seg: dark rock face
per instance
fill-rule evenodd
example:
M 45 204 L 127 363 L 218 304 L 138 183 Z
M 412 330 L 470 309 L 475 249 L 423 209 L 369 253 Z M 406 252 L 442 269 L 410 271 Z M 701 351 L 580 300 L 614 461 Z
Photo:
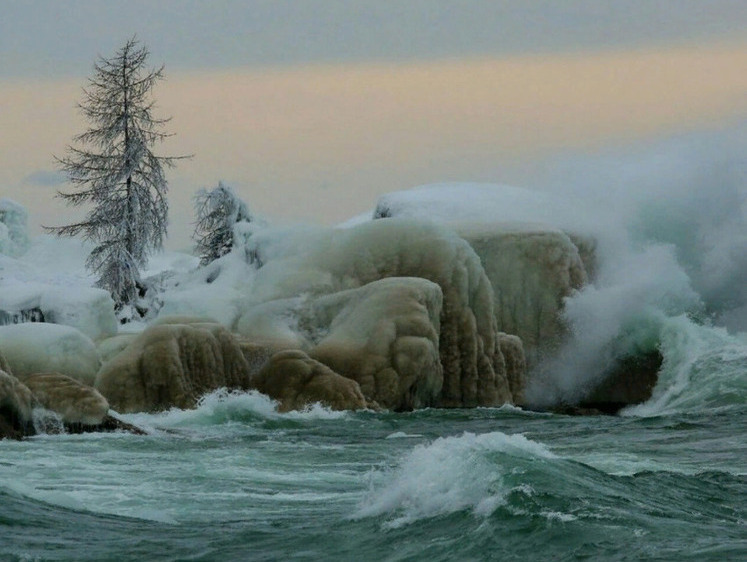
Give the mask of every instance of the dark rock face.
M 6 325 L 30 322 L 46 322 L 45 317 L 41 309 L 36 307 L 25 310 L 13 311 L 0 310 L 0 325 Z
M 623 358 L 610 371 L 601 384 L 592 391 L 578 406 L 579 408 L 595 410 L 607 414 L 615 414 L 624 407 L 642 403 L 650 399 L 658 378 L 658 373 L 662 365 L 663 358 L 658 349 Z

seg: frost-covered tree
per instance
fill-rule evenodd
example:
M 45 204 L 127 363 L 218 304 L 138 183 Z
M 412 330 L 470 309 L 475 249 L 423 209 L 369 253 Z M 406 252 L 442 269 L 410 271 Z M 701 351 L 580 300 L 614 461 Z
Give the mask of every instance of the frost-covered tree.
M 253 218 L 249 211 L 247 206 L 237 195 L 231 187 L 219 182 L 217 187 L 209 191 L 203 188 L 198 191 L 194 198 L 196 217 L 196 224 L 193 238 L 196 243 L 195 252 L 200 258 L 201 265 L 205 265 L 229 253 L 236 243 L 236 224 L 241 223 L 247 223 L 252 222 Z
M 152 251 L 160 249 L 167 231 L 167 184 L 163 167 L 172 167 L 177 157 L 156 156 L 152 146 L 170 136 L 162 131 L 168 120 L 154 117 L 151 92 L 155 84 L 163 78 L 163 66 L 155 69 L 146 67 L 149 51 L 133 36 L 112 58 L 99 57 L 79 108 L 91 125 L 88 130 L 74 138 L 75 146 L 70 146 L 66 157 L 58 159 L 60 166 L 76 189 L 73 193 L 59 193 L 69 206 L 92 205 L 84 220 L 74 224 L 48 229 L 63 237 L 81 235 L 95 245 L 86 264 L 98 277 L 97 285 L 110 291 L 121 314 L 128 316 L 122 309 L 137 302 L 140 280 L 139 271 Z

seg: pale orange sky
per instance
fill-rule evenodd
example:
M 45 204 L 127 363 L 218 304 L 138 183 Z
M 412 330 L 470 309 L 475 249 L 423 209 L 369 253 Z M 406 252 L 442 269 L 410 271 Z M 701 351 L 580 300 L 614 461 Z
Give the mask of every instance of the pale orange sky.
M 220 178 L 233 185 L 251 208 L 272 217 L 338 222 L 372 207 L 380 194 L 425 183 L 454 180 L 531 183 L 533 163 L 562 150 L 592 150 L 611 142 L 626 142 L 737 122 L 747 117 L 747 43 L 598 53 L 465 59 L 396 64 L 360 63 L 259 70 L 238 68 L 213 72 L 171 73 L 154 91 L 163 114 L 174 116 L 167 130 L 177 134 L 162 150 L 196 155 L 169 173 L 171 213 L 170 247 L 186 247 L 192 220 L 191 197 L 198 187 L 215 185 Z M 52 154 L 60 154 L 85 124 L 75 110 L 83 82 L 67 80 L 25 80 L 21 82 L 0 81 L 0 131 L 0 196 L 9 196 L 29 208 L 34 232 L 40 223 L 59 224 L 69 213 L 54 195 L 57 186 L 34 185 L 26 178 L 34 172 L 55 170 Z

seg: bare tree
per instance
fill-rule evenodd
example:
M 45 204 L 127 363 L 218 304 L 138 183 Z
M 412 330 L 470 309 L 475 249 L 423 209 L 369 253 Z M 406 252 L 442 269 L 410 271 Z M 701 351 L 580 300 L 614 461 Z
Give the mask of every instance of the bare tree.
M 110 291 L 121 316 L 128 317 L 124 307 L 136 304 L 140 281 L 139 271 L 153 251 L 161 248 L 166 235 L 168 220 L 167 185 L 163 167 L 172 167 L 179 157 L 156 156 L 152 150 L 153 145 L 171 136 L 161 131 L 169 119 L 154 118 L 151 90 L 163 76 L 163 66 L 156 69 L 145 68 L 150 51 L 133 36 L 111 59 L 101 57 L 94 65 L 94 71 L 79 107 L 92 126 L 88 130 L 73 138 L 78 147 L 69 146 L 67 157 L 57 159 L 60 166 L 77 190 L 72 193 L 57 193 L 68 205 L 77 206 L 89 203 L 93 206 L 82 222 L 48 229 L 61 236 L 81 235 L 96 245 L 88 258 L 87 265 L 98 277 L 97 285 Z
M 251 223 L 253 218 L 244 202 L 239 198 L 231 187 L 219 182 L 218 186 L 210 191 L 201 188 L 194 197 L 195 210 L 197 219 L 193 237 L 196 242 L 195 252 L 200 258 L 201 265 L 206 265 L 211 262 L 230 252 L 236 242 L 236 225 L 242 222 Z

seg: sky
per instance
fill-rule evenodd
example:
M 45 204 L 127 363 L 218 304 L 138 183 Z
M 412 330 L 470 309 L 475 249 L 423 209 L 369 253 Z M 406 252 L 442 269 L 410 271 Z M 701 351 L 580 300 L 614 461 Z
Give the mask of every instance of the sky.
M 426 183 L 446 181 L 479 181 L 534 186 L 544 162 L 563 153 L 591 153 L 603 147 L 744 123 L 747 110 L 747 2 L 726 0 L 416 0 L 398 1 L 324 0 L 184 1 L 0 0 L 0 197 L 10 197 L 29 208 L 31 232 L 75 218 L 80 211 L 67 209 L 54 192 L 66 187 L 54 161 L 87 125 L 75 108 L 96 56 L 111 56 L 133 33 L 150 48 L 152 66 L 165 65 L 166 79 L 153 90 L 160 115 L 173 117 L 167 128 L 176 135 L 157 150 L 164 154 L 194 154 L 168 174 L 171 209 L 169 247 L 188 247 L 193 218 L 191 199 L 197 189 L 224 181 L 233 186 L 253 210 L 279 220 L 304 220 L 333 224 L 372 208 L 380 194 Z

